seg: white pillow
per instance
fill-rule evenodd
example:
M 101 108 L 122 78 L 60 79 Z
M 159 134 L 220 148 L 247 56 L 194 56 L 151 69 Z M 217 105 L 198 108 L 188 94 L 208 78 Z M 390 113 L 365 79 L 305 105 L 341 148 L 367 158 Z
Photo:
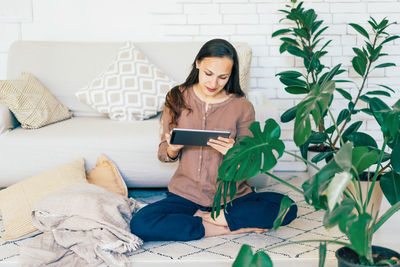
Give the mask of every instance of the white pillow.
M 77 92 L 76 95 L 81 102 L 90 106 L 97 111 L 108 115 L 111 119 L 118 120 L 143 120 L 157 115 L 162 109 L 166 94 L 177 83 L 170 78 L 147 59 L 131 42 L 127 42 L 123 47 L 121 47 L 115 60 L 86 87 Z

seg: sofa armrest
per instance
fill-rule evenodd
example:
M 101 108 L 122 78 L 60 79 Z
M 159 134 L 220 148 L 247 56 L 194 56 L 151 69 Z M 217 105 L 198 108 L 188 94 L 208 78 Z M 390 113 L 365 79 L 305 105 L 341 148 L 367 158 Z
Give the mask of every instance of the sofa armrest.
M 19 123 L 18 122 L 15 118 L 14 116 L 8 108 L 8 107 L 3 104 L 0 104 L 0 134 L 2 134 L 17 127 Z

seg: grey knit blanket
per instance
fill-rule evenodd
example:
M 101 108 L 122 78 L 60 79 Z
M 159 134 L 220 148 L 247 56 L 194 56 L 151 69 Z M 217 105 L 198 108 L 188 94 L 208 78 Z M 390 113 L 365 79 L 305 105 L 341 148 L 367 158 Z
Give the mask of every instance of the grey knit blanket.
M 127 254 L 137 249 L 143 244 L 142 240 L 130 232 L 130 221 L 133 213 L 139 208 L 139 204 L 134 200 L 110 192 L 100 187 L 90 184 L 80 184 L 67 187 L 42 199 L 35 207 L 32 212 L 32 223 L 43 233 L 25 242 L 21 250 L 21 266 L 97 266 L 103 264 L 110 266 L 125 266 L 129 265 Z

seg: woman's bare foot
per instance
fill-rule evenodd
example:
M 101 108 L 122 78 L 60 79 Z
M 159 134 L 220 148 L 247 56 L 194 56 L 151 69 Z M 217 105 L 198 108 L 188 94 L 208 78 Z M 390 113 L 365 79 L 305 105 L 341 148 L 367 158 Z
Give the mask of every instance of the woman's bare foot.
M 215 218 L 215 221 L 211 216 L 211 212 L 207 212 L 199 210 L 197 210 L 195 214 L 192 216 L 197 216 L 201 217 L 204 221 L 210 222 L 209 223 L 221 226 L 228 226 L 225 216 L 223 212 L 219 214 L 219 216 Z
M 255 228 L 242 228 L 234 231 L 230 231 L 224 215 L 222 212 L 215 220 L 211 218 L 211 214 L 210 212 L 206 212 L 199 210 L 197 210 L 195 214 L 192 216 L 197 216 L 201 217 L 203 221 L 203 225 L 205 229 L 205 237 L 224 235 L 233 234 L 231 235 L 238 234 L 246 233 L 250 232 L 259 233 L 267 232 L 268 230 L 269 229 Z

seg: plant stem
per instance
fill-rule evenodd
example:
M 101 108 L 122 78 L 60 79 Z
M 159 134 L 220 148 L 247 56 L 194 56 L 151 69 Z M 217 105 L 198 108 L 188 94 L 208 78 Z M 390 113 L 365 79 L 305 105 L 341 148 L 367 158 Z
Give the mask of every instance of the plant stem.
M 391 165 L 390 161 L 389 163 L 386 164 L 388 165 L 386 165 L 379 171 L 378 176 L 382 174 L 383 173 L 385 169 L 389 168 Z
M 329 108 L 328 107 L 328 112 L 334 124 L 336 130 L 338 134 L 339 139 L 340 138 L 341 143 L 342 147 L 344 144 L 341 134 L 338 128 L 338 126 L 334 117 Z
M 281 183 L 284 184 L 289 187 L 302 194 L 303 196 L 304 194 L 304 192 L 300 189 L 292 185 L 286 181 L 282 179 L 267 171 L 265 172 L 264 173 L 270 176 Z
M 285 150 L 284 153 L 286 153 L 294 157 L 303 161 L 306 165 L 310 165 L 311 166 L 317 170 L 319 171 L 320 169 L 317 165 L 297 155 L 296 154 Z
M 373 228 L 373 232 L 376 232 L 391 216 L 395 213 L 400 210 L 400 201 L 399 201 L 388 209 L 377 221 Z
M 368 191 L 368 197 L 367 197 L 365 205 L 367 206 L 370 200 L 372 193 L 373 190 L 376 182 L 379 170 L 383 156 L 386 145 L 388 140 L 387 138 L 387 136 L 384 140 L 379 158 L 376 169 L 371 186 Z

